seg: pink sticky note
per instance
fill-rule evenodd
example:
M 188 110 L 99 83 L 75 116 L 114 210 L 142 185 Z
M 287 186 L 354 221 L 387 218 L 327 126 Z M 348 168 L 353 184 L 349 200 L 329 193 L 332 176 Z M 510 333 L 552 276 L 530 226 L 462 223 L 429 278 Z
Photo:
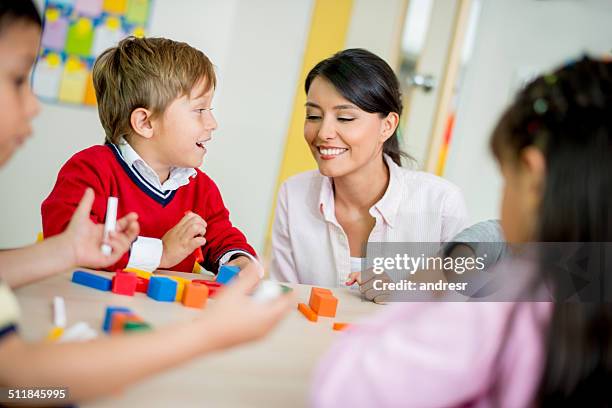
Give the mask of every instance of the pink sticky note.
M 102 0 L 76 0 L 74 8 L 75 11 L 80 14 L 92 17 L 96 17 L 100 15 L 102 11 Z
M 49 20 L 45 20 L 45 24 L 42 37 L 41 43 L 43 47 L 59 51 L 63 49 L 65 44 L 66 38 L 67 28 L 68 22 L 66 18 L 60 16 L 54 19 L 53 21 Z

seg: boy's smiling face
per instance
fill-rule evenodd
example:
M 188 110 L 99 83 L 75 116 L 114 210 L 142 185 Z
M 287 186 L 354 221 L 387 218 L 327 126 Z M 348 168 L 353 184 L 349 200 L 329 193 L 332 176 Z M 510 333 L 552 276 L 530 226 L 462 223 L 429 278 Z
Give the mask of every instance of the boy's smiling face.
M 38 102 L 33 94 L 29 84 L 29 75 L 31 67 L 36 57 L 41 32 L 37 25 L 26 22 L 15 22 L 3 28 L 0 34 L 0 108 L 0 159 L 0 166 L 5 164 L 19 146 L 25 141 L 32 131 L 30 122 L 38 112 L 39 108 Z
M 201 80 L 194 86 L 189 95 L 185 95 L 174 100 L 159 117 L 151 120 L 154 133 L 152 140 L 155 146 L 157 165 L 163 167 L 189 167 L 196 168 L 201 166 L 206 150 L 205 144 L 212 138 L 212 133 L 217 127 L 217 123 L 211 111 L 211 107 L 214 91 L 212 87 L 207 91 L 207 84 L 206 80 Z

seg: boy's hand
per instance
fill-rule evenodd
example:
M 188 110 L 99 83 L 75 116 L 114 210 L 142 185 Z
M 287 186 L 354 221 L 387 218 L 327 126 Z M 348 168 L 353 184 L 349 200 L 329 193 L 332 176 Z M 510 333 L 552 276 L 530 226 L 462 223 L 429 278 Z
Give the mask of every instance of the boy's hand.
M 188 212 L 179 222 L 162 237 L 163 247 L 163 251 L 159 267 L 163 269 L 169 268 L 179 263 L 189 255 L 197 248 L 203 246 L 206 242 L 205 236 L 207 223 L 198 215 L 192 212 Z
M 60 235 L 64 239 L 71 250 L 74 265 L 93 268 L 102 268 L 116 263 L 130 247 L 132 242 L 137 238 L 139 231 L 138 217 L 136 213 L 130 213 L 117 221 L 116 230 L 110 233 L 106 242 L 104 242 L 104 225 L 95 223 L 89 218 L 94 199 L 94 193 L 91 188 L 87 188 L 65 232 Z M 107 256 L 102 253 L 101 248 L 103 243 L 110 245 L 112 249 L 111 255 Z
M 206 317 L 207 336 L 215 335 L 215 348 L 224 348 L 263 337 L 275 326 L 288 311 L 295 301 L 292 293 L 282 295 L 278 298 L 264 303 L 258 303 L 252 300 L 249 294 L 253 291 L 259 281 L 259 272 L 253 263 L 244 268 L 238 277 L 216 295 L 215 300 L 205 311 Z
M 236 266 L 240 268 L 240 274 L 242 274 L 242 271 L 247 269 L 251 264 L 254 271 L 255 270 L 260 278 L 263 277 L 264 272 L 262 267 L 259 263 L 254 261 L 250 258 L 246 256 L 238 256 L 225 264 L 225 265 Z

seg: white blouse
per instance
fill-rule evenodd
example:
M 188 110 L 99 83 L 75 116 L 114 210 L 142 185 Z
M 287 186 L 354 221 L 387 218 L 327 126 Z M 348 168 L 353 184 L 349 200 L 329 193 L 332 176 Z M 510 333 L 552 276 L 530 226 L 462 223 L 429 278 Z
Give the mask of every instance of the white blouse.
M 281 185 L 279 192 L 272 238 L 272 260 L 270 276 L 274 280 L 331 287 L 343 285 L 351 271 L 351 260 L 348 238 L 335 217 L 334 196 L 331 179 L 320 174 L 318 170 L 298 174 L 290 178 Z M 369 211 L 376 220 L 367 242 L 446 242 L 466 227 L 467 215 L 464 199 L 459 189 L 448 181 L 428 173 L 406 169 L 395 164 L 389 156 L 384 155 L 391 177 L 385 194 Z

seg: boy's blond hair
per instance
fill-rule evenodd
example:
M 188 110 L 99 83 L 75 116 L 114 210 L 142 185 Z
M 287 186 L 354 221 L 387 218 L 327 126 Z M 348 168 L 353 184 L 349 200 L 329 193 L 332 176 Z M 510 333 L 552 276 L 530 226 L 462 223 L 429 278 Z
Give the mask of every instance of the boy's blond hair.
M 190 94 L 195 85 L 202 80 L 206 81 L 206 92 L 216 86 L 216 78 L 213 65 L 204 53 L 184 43 L 162 38 L 142 38 L 128 37 L 118 43 L 116 47 L 109 48 L 98 57 L 93 68 L 93 81 L 97 99 L 99 116 L 106 135 L 106 142 L 118 144 L 121 137 L 128 138 L 132 133 L 130 121 L 131 113 L 138 108 L 144 108 L 152 111 L 153 116 L 160 115 L 175 98 Z

